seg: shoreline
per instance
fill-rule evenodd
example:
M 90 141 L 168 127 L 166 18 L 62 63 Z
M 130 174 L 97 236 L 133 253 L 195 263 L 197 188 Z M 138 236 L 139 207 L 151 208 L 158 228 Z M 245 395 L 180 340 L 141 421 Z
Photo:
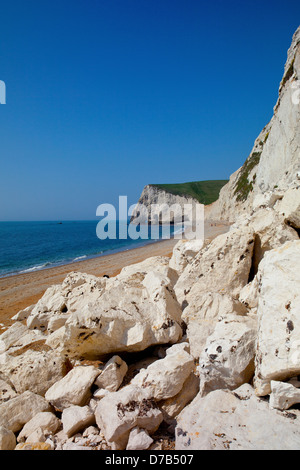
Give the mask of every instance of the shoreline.
M 139 247 L 129 249 L 110 254 L 104 254 L 100 256 L 62 265 L 25 273 L 14 274 L 6 277 L 0 278 L 0 333 L 4 331 L 3 328 L 9 327 L 13 322 L 11 319 L 15 314 L 29 306 L 35 304 L 49 287 L 56 284 L 61 284 L 65 278 L 70 272 L 77 271 L 82 272 L 100 277 L 107 275 L 113 277 L 119 274 L 123 267 L 135 264 L 153 256 L 172 256 L 173 249 L 178 240 L 173 238 L 166 240 L 162 240 L 152 243 L 148 243 Z M 212 239 L 228 230 L 229 226 L 220 222 L 219 224 L 207 224 L 205 232 L 205 239 Z
M 109 250 L 92 255 L 83 255 L 76 258 L 55 263 L 47 262 L 43 265 L 39 267 L 35 267 L 29 268 L 23 270 L 15 271 L 3 274 L 0 275 L 0 280 L 18 276 L 40 272 L 45 270 L 54 269 L 79 263 L 86 261 L 90 261 L 105 257 L 106 256 L 110 256 L 121 253 L 145 247 L 152 244 L 159 243 L 164 240 L 146 240 L 139 245 L 134 245 L 129 248 L 124 247 L 115 249 Z

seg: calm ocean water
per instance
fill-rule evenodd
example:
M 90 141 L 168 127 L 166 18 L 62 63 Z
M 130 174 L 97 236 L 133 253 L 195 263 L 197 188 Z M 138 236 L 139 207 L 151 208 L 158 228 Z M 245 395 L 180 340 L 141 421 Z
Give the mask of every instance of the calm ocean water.
M 149 231 L 149 240 L 99 240 L 96 234 L 96 228 L 99 221 L 67 221 L 65 222 L 0 222 L 0 277 L 6 276 L 18 273 L 32 272 L 38 270 L 66 264 L 115 252 L 128 250 L 155 241 L 150 239 L 150 228 Z M 161 238 L 161 232 L 159 238 Z

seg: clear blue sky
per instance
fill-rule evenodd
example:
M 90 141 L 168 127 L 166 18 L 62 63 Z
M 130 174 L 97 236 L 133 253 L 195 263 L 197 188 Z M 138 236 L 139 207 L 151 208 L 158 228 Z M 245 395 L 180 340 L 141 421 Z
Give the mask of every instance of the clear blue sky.
M 300 0 L 231 0 L 59 0 L 2 0 L 0 31 L 0 77 L 7 85 L 7 105 L 0 105 L 0 220 L 54 220 L 95 219 L 97 205 L 104 203 L 117 204 L 119 195 L 128 195 L 130 205 L 136 202 L 144 186 L 149 183 L 172 183 L 211 179 L 227 179 L 246 159 L 258 134 L 272 116 L 288 48 L 293 34 L 300 22 Z

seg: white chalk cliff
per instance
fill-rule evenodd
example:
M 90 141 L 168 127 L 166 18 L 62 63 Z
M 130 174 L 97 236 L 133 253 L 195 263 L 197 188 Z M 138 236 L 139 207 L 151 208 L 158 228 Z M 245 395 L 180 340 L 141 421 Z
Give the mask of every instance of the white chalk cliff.
M 176 195 L 154 185 L 147 185 L 143 190 L 136 207 L 132 215 L 132 220 L 139 221 L 137 220 L 147 221 L 150 223 L 181 223 L 184 211 L 184 206 L 188 204 L 192 206 L 200 202 L 191 197 L 180 195 Z M 172 205 L 175 210 L 170 212 L 169 209 Z M 162 209 L 164 205 L 166 209 Z
M 218 220 L 222 219 L 234 222 L 239 215 L 245 212 L 250 213 L 256 201 L 262 201 L 272 194 L 274 199 L 281 198 L 283 193 L 290 188 L 300 189 L 300 134 L 299 130 L 300 116 L 299 91 L 300 85 L 300 28 L 298 28 L 294 35 L 285 66 L 282 80 L 280 84 L 278 100 L 274 108 L 274 114 L 271 120 L 262 131 L 256 140 L 250 155 L 244 165 L 231 176 L 228 184 L 222 188 L 219 199 L 209 207 L 207 213 L 210 218 Z

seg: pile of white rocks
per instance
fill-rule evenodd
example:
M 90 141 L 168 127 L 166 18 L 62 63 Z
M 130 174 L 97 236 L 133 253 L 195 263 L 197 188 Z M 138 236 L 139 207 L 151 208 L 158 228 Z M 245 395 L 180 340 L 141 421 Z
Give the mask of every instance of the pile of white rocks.
M 123 269 L 117 277 L 106 279 L 80 273 L 70 273 L 62 284 L 49 288 L 39 302 L 16 315 L 14 324 L 0 336 L 0 449 L 115 450 L 163 449 L 162 434 L 167 438 L 169 449 L 300 449 L 300 383 L 297 377 L 300 373 L 300 274 L 299 205 L 290 205 L 284 196 L 263 207 L 259 205 L 251 216 L 243 217 L 227 232 L 201 247 L 198 241 L 178 241 L 172 257 L 155 257 Z
M 155 257 L 138 264 L 124 268 L 117 277 L 109 279 L 78 273 L 70 273 L 61 285 L 50 287 L 37 304 L 22 311 L 14 317 L 15 323 L 0 336 L 0 449 L 42 448 L 57 449 L 142 449 L 160 446 L 151 437 L 158 429 L 163 421 L 174 428 L 173 418 L 198 392 L 199 384 L 195 374 L 194 358 L 189 354 L 189 343 L 183 339 L 181 310 L 174 291 L 174 285 L 178 278 L 177 272 L 169 266 L 169 257 Z

